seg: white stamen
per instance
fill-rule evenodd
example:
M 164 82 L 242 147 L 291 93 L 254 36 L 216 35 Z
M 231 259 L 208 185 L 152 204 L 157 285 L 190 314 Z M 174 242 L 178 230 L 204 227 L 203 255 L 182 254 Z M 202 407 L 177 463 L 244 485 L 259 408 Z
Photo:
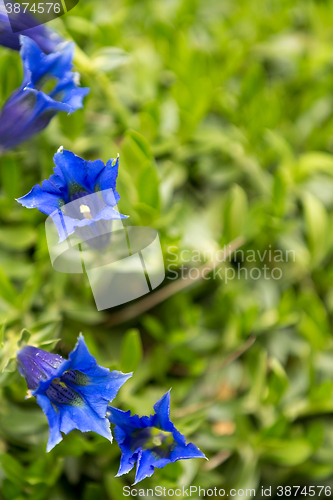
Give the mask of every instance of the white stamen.
M 82 204 L 80 207 L 80 212 L 84 214 L 85 213 L 90 213 L 90 209 L 89 206 L 85 205 Z
M 91 219 L 92 221 L 92 217 L 91 215 L 89 206 L 83 204 L 81 205 L 80 206 L 80 211 L 83 215 L 85 219 Z

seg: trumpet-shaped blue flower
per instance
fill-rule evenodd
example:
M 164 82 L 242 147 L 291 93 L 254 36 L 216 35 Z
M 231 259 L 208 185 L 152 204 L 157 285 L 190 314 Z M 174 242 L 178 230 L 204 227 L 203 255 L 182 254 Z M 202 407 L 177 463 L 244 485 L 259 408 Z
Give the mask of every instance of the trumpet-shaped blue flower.
M 118 371 L 112 371 L 97 364 L 96 360 L 89 351 L 81 334 L 76 345 L 69 355 L 70 359 L 66 360 L 59 355 L 50 353 L 31 346 L 25 346 L 17 355 L 19 371 L 26 381 L 30 396 L 35 396 L 39 405 L 47 417 L 49 425 L 49 436 L 47 451 L 49 451 L 62 440 L 61 432 L 67 434 L 74 429 L 78 429 L 83 432 L 93 431 L 112 441 L 109 421 L 106 417 L 107 406 L 115 397 L 120 387 L 130 378 L 132 374 L 124 374 Z
M 37 26 L 36 25 L 37 20 L 29 13 L 24 11 L 24 7 L 21 7 L 18 13 L 15 13 L 14 6 L 16 2 L 5 0 L 6 5 L 11 4 L 11 24 L 9 21 L 5 6 L 2 0 L 0 0 L 0 45 L 2 45 L 15 50 L 20 50 L 20 45 L 19 34 L 24 31 L 24 35 L 33 39 L 46 54 L 54 51 L 58 45 L 64 41 L 56 32 L 42 24 Z
M 79 74 L 72 71 L 72 63 L 74 44 L 70 43 L 62 43 L 57 51 L 46 55 L 33 40 L 27 37 L 20 36 L 21 44 L 20 52 L 24 68 L 23 81 L 19 89 L 12 94 L 3 106 L 0 116 L 0 150 L 11 148 L 24 141 L 46 127 L 53 116 L 60 111 L 71 113 L 82 107 L 83 97 L 89 92 L 89 88 L 82 88 L 78 87 Z
M 114 429 L 114 434 L 122 452 L 121 457 L 121 461 L 117 477 L 130 471 L 137 461 L 135 480 L 135 484 L 147 477 L 150 477 L 153 473 L 155 468 L 162 468 L 166 465 L 181 459 L 200 458 L 205 458 L 205 456 L 194 444 L 190 443 L 186 444 L 186 438 L 178 431 L 170 420 L 170 390 L 160 399 L 154 405 L 155 415 L 140 417 L 137 415 L 131 416 L 130 411 L 125 412 L 110 406 L 108 407 L 107 416 L 111 423 L 116 425 Z
M 99 221 L 107 221 L 126 218 L 114 208 L 121 197 L 116 190 L 116 182 L 118 174 L 119 158 L 107 160 L 106 166 L 101 160 L 86 161 L 67 150 L 60 148 L 54 157 L 54 173 L 48 180 L 44 180 L 41 186 L 36 184 L 28 194 L 16 200 L 27 208 L 37 208 L 46 215 L 51 215 L 59 233 L 59 242 L 63 241 L 78 228 L 79 229 L 87 227 L 96 232 L 96 236 L 99 236 L 96 226 Z

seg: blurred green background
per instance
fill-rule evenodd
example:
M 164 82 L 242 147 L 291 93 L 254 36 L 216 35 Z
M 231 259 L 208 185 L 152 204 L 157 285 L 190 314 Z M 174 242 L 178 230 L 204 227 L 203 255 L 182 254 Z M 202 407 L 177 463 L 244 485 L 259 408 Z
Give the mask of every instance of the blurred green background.
M 24 400 L 27 387 L 15 368 L 15 352 L 31 331 L 31 342 L 67 356 L 81 331 L 99 364 L 124 371 L 134 370 L 134 377 L 121 389 L 113 405 L 142 415 L 151 413 L 153 403 L 171 387 L 171 417 L 180 431 L 201 448 L 210 460 L 186 460 L 157 471 L 139 487 L 198 485 L 204 488 L 255 488 L 272 486 L 272 498 L 278 485 L 333 485 L 333 343 L 332 339 L 333 289 L 333 0 L 310 0 L 222 0 L 82 0 L 73 11 L 49 24 L 68 40 L 73 39 L 78 47 L 75 61 L 83 85 L 92 88 L 83 109 L 70 116 L 59 114 L 41 134 L 1 158 L 0 206 L 0 311 L 1 329 L 0 392 L 0 497 L 6 500 L 122 499 L 122 487 L 134 482 L 134 473 L 115 479 L 121 453 L 115 441 L 112 445 L 99 436 L 72 431 L 50 454 L 45 453 L 48 430 L 46 419 L 33 399 Z M 108 159 L 120 153 L 119 211 L 130 215 L 130 224 L 154 226 L 160 233 L 168 273 L 162 287 L 165 299 L 154 302 L 154 292 L 142 300 L 98 313 L 86 276 L 59 274 L 52 269 L 45 240 L 45 216 L 36 210 L 26 210 L 14 201 L 52 173 L 52 157 L 60 145 L 87 159 Z M 214 253 L 240 235 L 245 238 L 242 251 L 222 265 L 219 278 L 199 281 L 174 294 L 172 271 L 183 265 L 190 268 L 203 264 L 205 254 Z M 22 74 L 20 55 L 0 46 L 0 102 L 20 85 Z M 183 260 L 201 251 L 202 263 Z M 236 277 L 225 282 L 225 273 L 234 269 Z M 244 270 L 259 268 L 247 280 Z M 279 250 L 280 262 L 269 257 Z

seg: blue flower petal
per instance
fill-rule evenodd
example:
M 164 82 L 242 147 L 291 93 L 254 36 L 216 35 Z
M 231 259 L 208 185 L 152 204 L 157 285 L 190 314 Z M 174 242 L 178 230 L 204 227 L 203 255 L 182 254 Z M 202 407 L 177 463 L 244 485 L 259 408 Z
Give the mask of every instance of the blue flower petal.
M 53 175 L 47 180 L 42 181 L 42 186 L 41 186 L 43 191 L 54 195 L 63 197 L 63 194 L 61 190 L 54 181 L 56 177 L 57 176 Z
M 58 51 L 46 55 L 32 39 L 21 35 L 20 38 L 22 50 L 20 51 L 23 63 L 25 75 L 24 76 L 24 80 L 28 81 L 28 85 L 35 85 L 45 75 L 55 77 L 60 79 L 67 75 L 67 74 L 73 67 L 72 62 L 74 51 L 74 43 L 70 42 L 65 42 L 59 47 Z
M 154 456 L 150 450 L 143 450 L 145 451 L 140 450 L 138 454 L 137 465 L 134 485 L 141 481 L 147 477 L 151 477 L 154 472 L 154 468 L 153 463 L 157 461 Z
M 89 219 L 84 219 L 80 220 L 72 218 L 63 214 L 61 210 L 54 211 L 50 214 L 54 223 L 57 228 L 59 236 L 59 243 L 63 242 L 69 236 L 74 233 L 75 229 L 90 226 L 94 227 L 97 222 L 103 220 L 119 220 L 127 217 L 114 210 L 110 207 L 105 207 L 93 220 Z M 40 211 L 46 213 L 45 209 L 49 207 L 42 206 L 43 210 L 39 207 L 38 207 Z M 96 234 L 96 238 L 101 235 Z
M 154 424 L 156 425 L 163 429 L 169 430 L 168 427 L 170 427 L 170 417 L 169 419 L 170 413 L 170 389 L 166 394 L 155 403 L 153 407 L 156 415 Z
M 76 110 L 83 107 L 83 98 L 89 93 L 90 89 L 77 87 L 77 82 L 79 78 L 79 73 L 68 73 L 68 79 L 62 79 L 54 88 L 50 93 L 50 98 L 51 98 L 57 101 L 61 101 L 69 106 L 72 110 Z
M 57 229 L 59 237 L 59 243 L 60 243 L 66 240 L 70 234 L 74 233 L 78 221 L 67 216 L 63 214 L 64 213 L 60 210 L 54 211 L 51 215 L 53 221 Z M 40 207 L 38 207 L 40 211 L 42 211 Z
M 71 406 L 67 405 L 59 406 L 60 418 L 60 431 L 67 434 L 74 429 L 78 429 L 82 432 L 94 431 L 112 442 L 112 437 L 110 427 L 107 419 L 96 414 L 93 408 L 87 404 L 82 403 L 82 406 Z
M 95 413 L 92 408 L 83 402 L 82 407 L 65 405 L 57 406 L 49 400 L 48 396 L 37 394 L 37 402 L 47 417 L 49 425 L 49 438 L 47 446 L 47 453 L 63 439 L 61 433 L 62 432 L 66 435 L 74 429 L 78 429 L 82 432 L 86 432 L 90 431 L 98 433 L 107 439 L 112 443 L 112 437 L 109 424 L 106 418 L 97 418 Z
M 108 406 L 107 417 L 111 423 L 117 425 L 114 429 L 114 435 L 122 451 L 120 464 L 117 477 L 129 472 L 134 466 L 138 454 L 131 449 L 131 440 L 130 436 L 132 432 L 142 428 L 141 419 L 136 415 L 132 416 L 130 411 L 125 412 L 116 408 Z
M 133 451 L 130 446 L 130 439 L 128 439 L 127 435 L 121 428 L 117 426 L 114 430 L 114 435 L 118 443 L 122 443 L 121 450 L 122 451 L 119 469 L 116 476 L 118 477 L 124 474 L 129 472 L 134 466 L 136 462 L 138 453 L 134 452 Z
M 119 164 L 119 155 L 115 160 L 113 159 L 108 160 L 105 168 L 101 173 L 97 181 L 97 183 L 101 190 L 110 188 L 115 189 L 116 187 L 116 181 L 118 176 Z
M 71 201 L 70 196 L 72 194 L 79 190 L 86 190 L 87 194 L 93 191 L 90 184 L 87 169 L 87 162 L 72 152 L 67 150 L 62 150 L 61 152 L 57 152 L 54 156 L 54 160 L 55 166 L 54 170 L 57 175 L 61 174 L 67 186 L 68 194 L 68 198 L 67 202 Z
M 87 221 L 90 223 L 101 220 L 119 220 L 124 219 L 129 217 L 120 213 L 116 210 L 109 206 L 106 206 L 97 214 L 93 221 L 89 220 Z
M 51 451 L 56 445 L 62 441 L 62 436 L 60 430 L 60 416 L 59 411 L 56 406 L 52 404 L 48 397 L 43 394 L 39 394 L 36 398 L 38 404 L 46 416 L 48 421 L 49 427 L 49 439 L 47 445 L 47 452 Z
M 95 226 L 96 222 L 103 220 L 119 220 L 129 217 L 122 214 L 115 210 L 111 207 L 105 207 L 93 219 L 81 219 L 83 220 L 74 219 L 68 216 L 57 213 L 51 215 L 54 222 L 58 230 L 59 236 L 59 243 L 65 240 L 69 235 L 73 234 L 76 228 L 81 228 L 89 226 Z M 96 236 L 100 236 L 97 233 Z
M 28 208 L 38 208 L 42 212 L 50 216 L 60 206 L 63 201 L 62 195 L 58 189 L 58 194 L 56 189 L 51 188 L 54 192 L 47 191 L 42 189 L 41 185 L 35 185 L 30 192 L 26 195 L 22 197 L 17 199 L 20 204 Z M 46 187 L 50 190 L 50 184 Z
M 68 150 L 63 150 L 54 154 L 54 160 L 55 166 L 54 170 L 56 174 L 61 175 L 65 182 L 69 187 L 69 191 L 82 187 L 89 193 L 101 191 L 101 187 L 99 181 L 100 177 L 104 175 L 103 189 L 108 190 L 115 190 L 117 169 L 112 175 L 108 174 L 104 174 L 110 161 L 108 161 L 106 167 L 102 161 L 103 160 L 86 161 Z M 109 177 L 110 183 L 106 182 Z
M 103 161 L 99 159 L 98 160 L 92 161 L 88 161 L 87 164 L 87 182 L 91 190 L 91 191 L 95 191 L 95 192 L 100 190 L 98 186 L 96 186 L 98 177 L 103 171 L 106 167 Z
M 171 462 L 181 459 L 202 458 L 206 458 L 204 454 L 197 446 L 192 443 L 185 444 L 185 445 L 179 443 L 178 442 L 172 450 L 169 458 Z
M 117 160 L 111 159 L 107 161 L 105 169 L 101 173 L 96 182 L 99 190 L 103 191 L 103 196 L 106 202 L 110 205 L 114 206 L 119 201 L 120 197 L 116 190 L 116 181 L 118 176 L 119 162 L 119 156 L 115 159 Z M 111 191 L 109 195 L 109 190 Z M 113 164 L 115 160 L 115 164 Z
M 123 411 L 114 407 L 108 406 L 107 411 L 107 415 L 111 423 L 120 426 L 121 428 L 125 428 L 127 432 L 130 432 L 142 428 L 141 421 L 137 414 L 132 416 L 130 411 Z
M 172 422 L 171 422 L 169 417 L 170 413 L 170 389 L 162 398 L 155 403 L 154 407 L 155 413 L 154 419 L 152 425 L 165 430 L 165 431 L 172 432 L 175 440 L 181 444 L 185 445 L 186 441 L 185 437 L 177 430 Z

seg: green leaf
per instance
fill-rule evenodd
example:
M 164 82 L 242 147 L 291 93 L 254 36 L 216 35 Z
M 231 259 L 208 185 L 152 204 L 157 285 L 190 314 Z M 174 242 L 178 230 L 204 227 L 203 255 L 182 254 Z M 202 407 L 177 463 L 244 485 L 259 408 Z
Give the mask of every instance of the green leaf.
M 327 242 L 328 220 L 327 214 L 325 209 L 321 202 L 309 192 L 308 192 L 303 194 L 302 200 L 303 201 L 305 224 L 309 250 L 310 250 L 313 260 L 314 265 L 319 263 L 325 255 L 327 250 Z
M 7 196 L 8 200 L 7 202 L 9 207 L 13 206 L 15 202 L 15 198 L 17 198 L 20 190 L 20 171 L 19 162 L 15 159 L 9 156 L 2 159 L 1 162 L 2 163 L 0 171 L 1 179 L 1 185 Z
M 8 303 L 15 307 L 19 306 L 18 305 L 18 294 L 14 287 L 10 281 L 0 268 L 0 297 L 2 298 Z
M 156 170 L 152 164 L 148 164 L 146 168 L 142 171 L 139 177 L 137 186 L 138 188 L 139 200 L 147 205 L 157 209 L 159 206 L 159 183 Z
M 147 140 L 140 134 L 132 130 L 127 130 L 124 136 L 124 139 L 121 144 L 121 161 L 124 161 L 129 172 L 133 177 L 135 179 L 137 179 L 141 173 L 154 159 L 150 146 Z
M 11 455 L 7 454 L 0 455 L 0 464 L 4 471 L 7 478 L 11 481 L 17 485 L 22 488 L 25 484 L 25 472 L 23 468 L 19 462 Z
M 4 346 L 3 345 L 4 340 L 5 330 L 6 325 L 5 322 L 0 326 L 0 347 Z
M 107 474 L 105 479 L 105 483 L 106 489 L 109 495 L 109 498 L 121 498 L 124 496 L 123 489 L 124 483 L 122 479 L 122 478 L 113 477 L 113 475 L 109 474 Z
M 315 384 L 312 386 L 309 394 L 309 398 L 311 402 L 315 405 L 319 404 L 321 405 L 329 402 L 331 398 L 333 391 L 333 384 L 331 381 L 327 381 L 320 384 L 319 385 Z
M 327 339 L 327 335 L 325 331 L 318 327 L 317 323 L 305 312 L 303 312 L 301 319 L 298 325 L 298 330 L 303 336 L 305 338 L 309 341 L 314 348 L 318 349 L 322 349 L 325 345 Z
M 301 156 L 298 163 L 298 167 L 296 171 L 300 181 L 302 180 L 310 175 L 314 174 L 317 172 L 323 172 L 333 176 L 333 155 L 327 153 L 314 151 L 316 152 L 311 151 L 306 153 Z
M 85 37 L 91 33 L 93 33 L 97 30 L 97 26 L 91 21 L 81 16 L 74 16 L 72 15 L 68 17 L 67 22 L 68 27 L 75 32 L 84 35 Z
M 102 486 L 100 484 L 94 483 L 87 483 L 84 490 L 83 496 L 83 500 L 95 500 L 98 498 L 102 498 L 103 494 Z
M 259 404 L 263 396 L 265 385 L 266 380 L 267 364 L 267 354 L 264 350 L 260 348 L 255 346 L 249 354 L 248 367 L 251 382 L 250 386 L 250 390 L 248 396 L 249 400 L 255 404 Z
M 248 211 L 248 206 L 247 197 L 245 191 L 238 185 L 234 185 L 230 191 L 228 196 L 224 214 L 224 221 L 225 225 L 224 232 L 224 238 L 226 241 L 230 241 L 243 234 L 245 222 L 247 217 Z
M 301 464 L 313 454 L 313 448 L 306 440 L 299 438 L 301 439 L 279 440 L 267 440 L 264 444 L 265 447 L 264 458 L 276 464 L 286 466 L 295 466 Z
M 31 334 L 27 329 L 23 329 L 21 332 L 20 337 L 18 341 L 18 347 L 20 348 L 28 343 L 31 336 Z
M 277 404 L 283 394 L 286 390 L 289 384 L 288 378 L 286 372 L 281 364 L 275 357 L 269 360 L 270 373 L 268 379 L 268 395 L 266 400 L 268 403 Z
M 23 251 L 28 249 L 32 247 L 36 241 L 37 234 L 35 230 L 32 226 L 24 225 L 15 225 L 11 227 L 4 227 L 0 228 L 0 246 L 7 249 L 17 251 Z
M 80 109 L 73 113 L 69 114 L 63 113 L 59 113 L 58 117 L 63 134 L 67 137 L 72 140 L 76 139 L 82 132 L 84 128 L 84 109 Z
M 274 179 L 273 188 L 273 210 L 277 216 L 282 217 L 284 212 L 285 207 L 286 195 L 286 187 L 285 180 L 281 174 L 277 173 Z
M 124 372 L 134 371 L 138 366 L 142 358 L 142 345 L 139 331 L 136 329 L 131 329 L 125 334 L 122 342 L 121 359 L 121 370 Z
M 121 48 L 117 47 L 103 47 L 93 54 L 91 59 L 92 69 L 95 71 L 99 71 L 108 72 L 113 71 L 123 66 L 129 62 L 129 54 Z

